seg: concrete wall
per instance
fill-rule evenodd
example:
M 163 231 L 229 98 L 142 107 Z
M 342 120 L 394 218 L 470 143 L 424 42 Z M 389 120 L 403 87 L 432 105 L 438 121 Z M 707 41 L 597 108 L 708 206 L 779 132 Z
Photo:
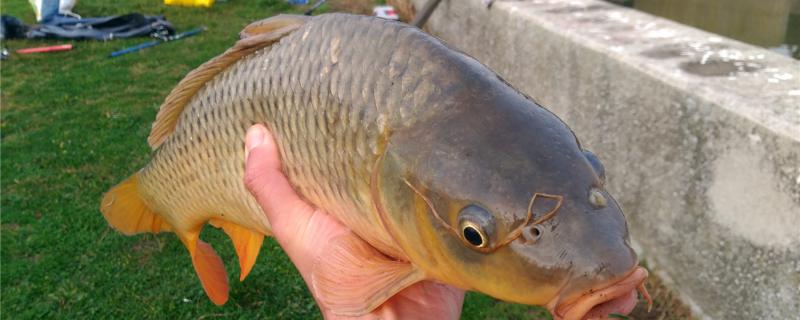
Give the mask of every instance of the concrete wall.
M 605 162 L 610 190 L 624 207 L 633 238 L 644 257 L 675 288 L 699 316 L 720 319 L 800 319 L 800 124 L 800 62 L 754 47 L 629 9 L 594 0 L 570 0 L 497 1 L 488 9 L 482 0 L 443 0 L 426 27 L 445 41 L 482 61 L 524 92 L 563 118 L 575 131 L 586 147 L 594 151 Z M 428 0 L 412 0 L 418 9 Z

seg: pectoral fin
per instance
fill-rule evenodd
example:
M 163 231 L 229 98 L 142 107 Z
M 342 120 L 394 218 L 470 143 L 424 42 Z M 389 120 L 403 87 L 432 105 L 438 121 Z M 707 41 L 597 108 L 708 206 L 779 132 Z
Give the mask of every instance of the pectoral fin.
M 240 270 L 240 281 L 244 280 L 251 270 L 256 260 L 263 242 L 264 235 L 241 226 L 234 223 L 213 218 L 210 222 L 213 226 L 222 228 L 232 241 L 239 260 Z
M 408 262 L 394 260 L 384 255 L 353 234 L 347 234 L 335 238 L 329 245 L 331 252 L 317 262 L 312 272 L 312 284 L 317 296 L 327 308 L 337 315 L 350 316 L 360 316 L 370 312 L 400 291 L 415 283 L 424 279 L 424 274 Z

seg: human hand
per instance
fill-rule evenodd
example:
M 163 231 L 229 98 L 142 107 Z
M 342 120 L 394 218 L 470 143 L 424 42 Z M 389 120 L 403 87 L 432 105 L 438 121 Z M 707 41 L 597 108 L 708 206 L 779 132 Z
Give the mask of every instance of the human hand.
M 340 318 L 321 303 L 311 282 L 313 266 L 319 259 L 326 259 L 327 247 L 335 237 L 344 236 L 362 240 L 334 218 L 323 210 L 315 207 L 301 199 L 291 186 L 281 169 L 278 149 L 272 136 L 264 126 L 257 124 L 248 129 L 246 140 L 246 160 L 245 185 L 254 196 L 266 214 L 272 227 L 273 235 L 292 261 L 305 281 L 326 319 Z M 421 318 L 442 319 L 454 319 L 459 317 L 464 297 L 464 291 L 450 286 L 429 281 L 422 281 L 402 290 L 362 319 L 417 319 Z

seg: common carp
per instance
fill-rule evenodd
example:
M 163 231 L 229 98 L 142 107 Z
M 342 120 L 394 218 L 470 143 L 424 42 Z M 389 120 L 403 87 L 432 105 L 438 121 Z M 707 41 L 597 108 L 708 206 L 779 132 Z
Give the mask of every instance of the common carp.
M 648 272 L 638 265 L 636 254 L 629 245 L 628 227 L 619 206 L 604 188 L 605 173 L 601 162 L 590 152 L 583 149 L 573 132 L 562 120 L 520 92 L 476 60 L 447 46 L 436 38 L 403 23 L 346 14 L 328 14 L 311 17 L 281 15 L 247 25 L 235 46 L 189 73 L 165 99 L 147 140 L 154 150 L 151 162 L 105 194 L 100 209 L 111 226 L 125 234 L 173 231 L 188 250 L 205 292 L 216 305 L 228 300 L 228 281 L 223 264 L 210 245 L 198 239 L 201 229 L 207 222 L 229 234 L 239 259 L 241 281 L 252 268 L 264 237 L 272 234 L 268 219 L 244 185 L 244 134 L 252 124 L 265 123 L 278 144 L 284 172 L 297 192 L 313 205 L 325 209 L 387 258 L 369 265 L 345 263 L 348 243 L 330 243 L 332 253 L 343 257 L 320 262 L 314 270 L 313 285 L 320 300 L 338 315 L 367 314 L 394 294 L 418 281 L 431 280 L 482 293 L 507 301 L 547 306 L 557 320 L 631 312 L 640 291 L 649 302 L 644 283 Z M 346 285 L 362 290 L 341 290 L 341 278 L 357 279 Z

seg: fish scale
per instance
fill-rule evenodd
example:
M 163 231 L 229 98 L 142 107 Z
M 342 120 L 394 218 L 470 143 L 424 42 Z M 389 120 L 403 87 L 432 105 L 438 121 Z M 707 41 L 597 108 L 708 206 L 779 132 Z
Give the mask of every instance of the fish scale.
M 322 19 L 317 25 L 310 24 L 269 48 L 260 50 L 236 63 L 207 83 L 189 103 L 177 123 L 174 134 L 161 146 L 153 160 L 141 173 L 141 188 L 151 201 L 158 204 L 156 211 L 175 211 L 180 218 L 196 217 L 197 223 L 223 215 L 241 225 L 248 226 L 269 235 L 269 224 L 257 205 L 241 183 L 243 175 L 243 138 L 246 128 L 253 123 L 266 123 L 280 144 L 285 172 L 300 194 L 313 203 L 328 210 L 348 225 L 356 226 L 354 230 L 386 252 L 399 252 L 387 235 L 357 228 L 379 225 L 369 193 L 369 179 L 373 165 L 380 153 L 378 140 L 382 133 L 376 124 L 377 114 L 391 118 L 391 106 L 376 107 L 376 102 L 389 100 L 379 96 L 395 91 L 375 84 L 397 81 L 419 83 L 402 72 L 393 74 L 398 80 L 385 79 L 362 81 L 366 77 L 386 78 L 383 71 L 392 59 L 403 59 L 391 55 L 365 54 L 365 42 L 393 43 L 405 27 L 379 28 L 380 32 L 371 32 L 368 25 L 376 23 L 367 19 L 353 23 L 340 23 L 334 19 Z M 364 39 L 360 46 L 345 47 L 340 39 Z M 315 77 L 312 71 L 314 66 L 322 66 L 322 75 Z M 174 158 L 183 158 L 181 165 L 175 166 Z M 415 88 L 406 84 L 406 91 Z M 404 96 L 414 96 L 410 91 Z

